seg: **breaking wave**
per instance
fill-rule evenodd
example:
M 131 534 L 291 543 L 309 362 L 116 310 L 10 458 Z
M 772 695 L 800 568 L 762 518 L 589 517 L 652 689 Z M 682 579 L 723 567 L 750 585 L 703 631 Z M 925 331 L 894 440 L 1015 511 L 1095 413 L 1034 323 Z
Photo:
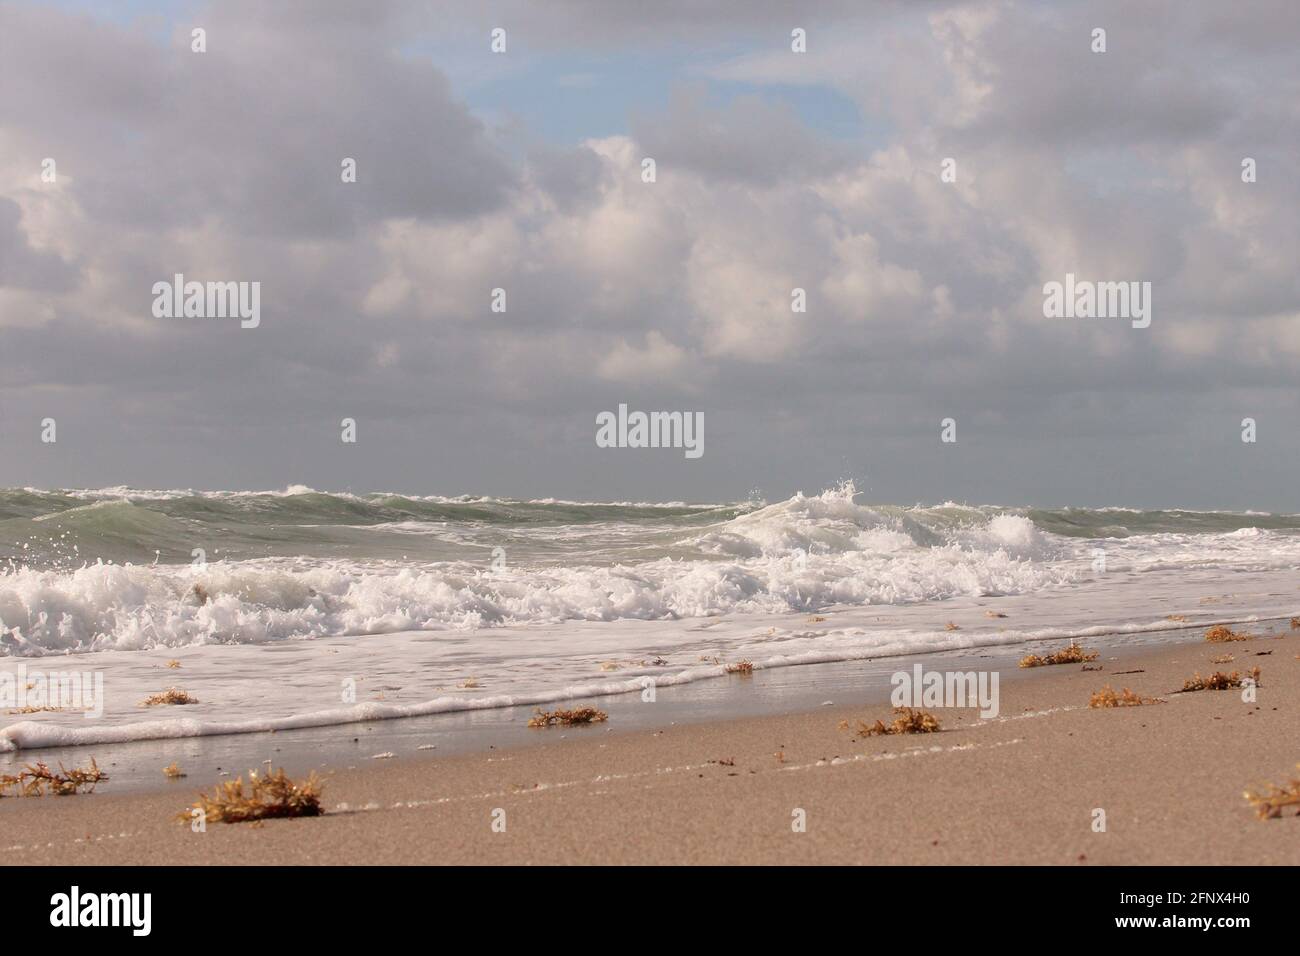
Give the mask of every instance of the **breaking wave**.
M 1045 511 L 953 504 L 909 508 L 858 504 L 852 483 L 813 496 L 800 494 L 773 504 L 598 503 L 336 494 L 296 487 L 273 493 L 12 490 L 0 493 L 0 655 L 36 656 L 53 653 L 209 644 L 254 644 L 294 639 L 416 630 L 451 631 L 572 621 L 669 620 L 932 601 L 954 597 L 1020 594 L 1077 581 L 1091 574 L 1094 547 L 1105 543 L 1112 568 L 1300 567 L 1295 517 L 1182 512 Z

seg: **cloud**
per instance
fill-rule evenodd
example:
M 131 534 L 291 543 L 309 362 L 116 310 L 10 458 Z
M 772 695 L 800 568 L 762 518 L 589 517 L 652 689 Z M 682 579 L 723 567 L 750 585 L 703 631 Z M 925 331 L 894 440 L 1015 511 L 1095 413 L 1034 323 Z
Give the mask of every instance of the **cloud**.
M 262 5 L 223 2 L 200 17 L 207 32 L 207 52 L 191 52 L 189 30 L 178 26 L 162 45 L 129 28 L 103 25 L 21 5 L 6 6 L 6 56 L 0 66 L 0 81 L 17 108 L 5 124 L 39 132 L 46 149 L 73 178 L 74 198 L 91 218 L 120 229 L 198 227 L 213 219 L 237 234 L 294 238 L 340 237 L 368 223 L 399 216 L 424 219 L 461 218 L 499 206 L 512 183 L 513 167 L 489 144 L 481 124 L 456 102 L 447 80 L 432 64 L 398 54 L 383 4 L 372 17 L 357 17 L 346 4 L 329 10 L 291 2 L 270 15 Z M 341 189 L 341 163 L 346 157 L 356 160 L 358 175 L 354 190 Z
M 529 168 L 539 190 L 551 199 L 562 213 L 573 212 L 597 200 L 607 183 L 608 169 L 594 150 L 585 145 L 567 148 L 544 145 L 534 150 L 529 159 Z
M 680 377 L 692 365 L 691 356 L 683 349 L 666 340 L 662 334 L 655 330 L 646 334 L 644 347 L 637 347 L 620 340 L 598 363 L 598 372 L 601 377 L 612 382 L 645 383 Z
M 510 112 L 488 83 L 468 94 L 454 69 L 424 47 L 430 34 L 472 37 L 475 76 L 493 75 L 481 6 L 404 4 L 239 3 L 199 8 L 209 52 L 189 52 L 189 23 L 108 22 L 23 3 L 0 6 L 0 401 L 8 436 L 53 413 L 76 454 L 19 445 L 0 464 L 0 483 L 341 486 L 633 498 L 743 497 L 755 483 L 773 494 L 857 475 L 876 497 L 1089 503 L 1172 502 L 1224 507 L 1236 459 L 1194 460 L 1187 442 L 1251 415 L 1294 409 L 1300 188 L 1288 165 L 1298 150 L 1300 69 L 1288 55 L 1296 27 L 1284 4 L 1250 3 L 1234 18 L 1207 4 L 1062 3 L 824 4 L 809 21 L 809 53 L 790 53 L 786 4 L 670 4 L 655 10 L 598 3 L 507 4 L 489 13 L 510 30 L 512 49 L 581 80 L 581 95 L 623 96 L 604 64 L 627 53 L 666 95 L 637 101 L 622 133 L 550 142 L 534 116 L 500 127 L 481 117 Z M 707 459 L 646 467 L 592 454 L 591 415 L 618 403 L 706 412 L 711 435 Z M 1156 315 L 1145 333 L 1122 322 L 1044 319 L 1041 286 L 1069 270 L 1084 278 L 1152 281 Z M 154 320 L 149 288 L 179 271 L 189 278 L 261 281 L 264 322 L 255 332 L 212 320 Z M 1258 456 L 1250 506 L 1300 509 L 1291 480 L 1300 427 L 1278 415 Z M 817 111 L 831 97 L 857 105 L 861 134 L 829 136 Z M 360 421 L 359 454 L 340 458 L 336 423 L 344 415 Z M 962 446 L 936 458 L 938 420 L 957 416 Z M 40 160 L 58 158 L 59 183 L 40 183 Z M 1107 27 L 1108 53 L 1089 52 L 1089 32 Z M 340 181 L 342 158 L 357 159 L 358 183 Z M 1259 182 L 1241 182 L 1244 156 L 1258 160 Z M 657 159 L 657 182 L 641 180 L 643 157 Z M 956 160 L 956 183 L 939 178 L 944 158 Z M 794 288 L 806 291 L 807 312 L 791 310 Z M 496 288 L 506 290 L 507 311 L 490 308 Z
M 637 118 L 631 134 L 646 152 L 669 170 L 685 169 L 718 183 L 731 181 L 761 186 L 792 182 L 799 183 L 825 176 L 852 163 L 847 147 L 817 137 L 788 105 L 745 95 L 717 108 L 706 105 L 701 88 L 678 87 L 667 109 L 656 115 Z
M 64 291 L 72 287 L 76 278 L 76 268 L 55 253 L 32 248 L 21 225 L 22 210 L 15 201 L 0 197 L 0 286 L 55 292 Z

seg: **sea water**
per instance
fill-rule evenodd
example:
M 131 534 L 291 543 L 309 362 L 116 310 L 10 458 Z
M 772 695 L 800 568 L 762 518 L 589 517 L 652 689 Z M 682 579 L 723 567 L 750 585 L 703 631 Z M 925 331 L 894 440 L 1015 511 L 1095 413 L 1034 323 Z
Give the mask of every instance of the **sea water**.
M 13 709 L 0 715 L 0 749 L 334 725 L 372 719 L 567 700 L 727 677 L 727 666 L 745 660 L 760 668 L 1114 633 L 1136 633 L 1297 613 L 1300 516 L 1247 513 L 1023 508 L 958 504 L 893 506 L 864 503 L 851 484 L 774 503 L 610 503 L 318 492 L 301 486 L 274 492 L 0 490 L 0 671 L 75 670 L 103 675 L 102 701 L 93 720 L 75 709 Z M 143 707 L 142 699 L 174 685 L 198 700 L 185 706 Z

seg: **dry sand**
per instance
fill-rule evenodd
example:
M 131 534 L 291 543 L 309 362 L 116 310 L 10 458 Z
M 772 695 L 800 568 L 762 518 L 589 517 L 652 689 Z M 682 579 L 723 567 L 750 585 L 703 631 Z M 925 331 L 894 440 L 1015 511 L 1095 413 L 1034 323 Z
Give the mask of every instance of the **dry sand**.
M 541 745 L 457 757 L 382 761 L 326 773 L 325 817 L 235 825 L 212 824 L 201 834 L 174 820 L 196 789 L 216 781 L 160 782 L 157 792 L 114 795 L 111 782 L 91 796 L 0 799 L 0 846 L 11 864 L 843 863 L 856 864 L 1300 864 L 1300 816 L 1260 821 L 1241 796 L 1246 786 L 1287 779 L 1300 758 L 1300 632 L 1240 643 L 1183 645 L 1139 652 L 1094 672 L 1072 664 L 1043 669 L 1031 679 L 1002 682 L 1000 718 L 982 721 L 974 710 L 936 710 L 945 727 L 939 734 L 854 740 L 840 722 L 889 716 L 887 705 L 837 706 L 801 713 L 620 733 L 613 727 L 537 730 Z M 1244 703 L 1238 690 L 1169 695 L 1193 674 L 1256 667 L 1263 668 L 1257 703 Z M 1120 709 L 1088 709 L 1089 694 L 1107 684 L 1166 699 L 1167 703 Z M 795 808 L 806 811 L 806 832 L 792 832 Z M 1094 809 L 1106 811 L 1106 832 L 1093 832 Z M 505 833 L 491 827 L 497 809 L 504 810 Z M 1230 665 L 1209 662 L 1223 653 L 1235 656 Z

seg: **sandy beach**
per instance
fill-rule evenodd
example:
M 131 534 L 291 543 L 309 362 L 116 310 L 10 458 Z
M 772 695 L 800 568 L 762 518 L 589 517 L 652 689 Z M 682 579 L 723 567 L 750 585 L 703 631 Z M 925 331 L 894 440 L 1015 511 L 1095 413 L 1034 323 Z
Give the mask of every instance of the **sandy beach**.
M 834 704 L 793 713 L 675 724 L 657 729 L 618 730 L 616 713 L 607 725 L 534 731 L 536 742 L 447 757 L 418 755 L 324 769 L 324 817 L 211 827 L 198 834 L 173 818 L 210 779 L 163 780 L 141 792 L 114 793 L 112 781 L 91 795 L 0 800 L 0 843 L 14 864 L 465 864 L 645 863 L 992 864 L 1300 864 L 1300 817 L 1259 820 L 1242 796 L 1246 787 L 1285 780 L 1300 759 L 1300 631 L 1255 637 L 1226 645 L 1198 641 L 1103 656 L 1086 670 L 1076 663 L 1003 675 L 1000 716 L 982 720 L 975 709 L 935 708 L 944 728 L 937 734 L 857 738 L 851 727 L 890 715 L 878 692 L 860 703 L 842 694 Z M 1238 690 L 1170 694 L 1195 674 L 1256 668 L 1262 668 L 1257 701 L 1246 704 Z M 1135 707 L 1090 710 L 1088 696 L 1108 684 L 1167 701 Z M 1105 812 L 1105 832 L 1094 830 L 1097 809 Z M 745 694 L 744 678 L 736 678 L 734 694 Z M 807 829 L 795 833 L 800 810 Z

